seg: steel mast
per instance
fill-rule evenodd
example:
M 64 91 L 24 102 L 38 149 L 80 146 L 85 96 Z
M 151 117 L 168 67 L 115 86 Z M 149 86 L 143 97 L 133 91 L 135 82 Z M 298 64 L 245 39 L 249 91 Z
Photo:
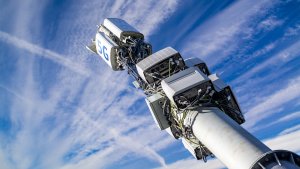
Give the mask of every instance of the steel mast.
M 245 122 L 245 120 L 236 97 L 230 87 L 217 74 L 211 74 L 205 62 L 198 58 L 183 59 L 180 53 L 171 47 L 164 48 L 152 54 L 152 46 L 148 43 L 144 42 L 144 35 L 123 20 L 116 18 L 107 18 L 98 28 L 96 35 L 88 49 L 98 55 L 115 71 L 127 70 L 129 74 L 136 80 L 133 83 L 135 87 L 143 90 L 146 96 L 146 101 L 154 120 L 159 128 L 167 131 L 170 135 L 176 139 L 180 139 L 185 147 L 196 159 L 206 161 L 207 156 L 215 156 L 226 165 L 229 169 L 300 169 L 300 157 L 296 154 L 292 152 L 284 150 L 279 150 L 273 151 L 239 125 Z

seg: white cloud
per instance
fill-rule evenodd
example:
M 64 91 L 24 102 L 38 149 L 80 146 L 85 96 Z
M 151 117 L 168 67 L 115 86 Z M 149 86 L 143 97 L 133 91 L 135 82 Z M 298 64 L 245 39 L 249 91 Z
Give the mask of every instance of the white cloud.
M 281 38 L 272 43 L 275 49 L 270 54 L 268 50 L 265 51 L 266 47 L 262 48 L 263 49 L 257 51 L 258 53 L 262 53 L 264 55 L 259 55 L 256 57 L 268 57 L 263 61 L 257 62 L 255 57 L 256 52 L 250 56 L 248 60 L 247 59 L 243 59 L 241 64 L 251 65 L 251 68 L 244 73 L 239 76 L 235 76 L 235 77 L 231 83 L 239 97 L 239 101 L 246 112 L 255 106 L 265 101 L 266 98 L 274 92 L 276 92 L 283 86 L 288 83 L 289 79 L 298 78 L 296 77 L 287 78 L 294 70 L 296 65 L 286 66 L 289 64 L 299 56 L 300 41 L 296 41 L 289 45 L 282 46 L 281 44 L 285 44 L 284 38 Z M 279 85 L 279 81 L 285 81 L 284 85 Z M 248 68 L 245 66 L 244 70 Z
M 150 1 L 137 1 L 133 0 L 129 1 L 125 1 L 121 0 L 123 1 L 116 1 L 113 5 L 112 10 L 110 15 L 122 18 L 124 19 L 133 25 L 137 25 L 135 26 L 143 33 L 148 36 L 149 35 L 159 28 L 159 24 L 163 22 L 175 11 L 176 11 L 178 3 L 178 0 L 174 0 L 156 1 L 158 2 Z
M 8 92 L 12 94 L 17 98 L 25 102 L 28 102 L 28 100 L 14 91 L 10 89 L 9 88 L 4 86 L 0 84 L 0 88 L 1 88 Z
M 259 23 L 258 28 L 266 31 L 269 31 L 283 24 L 285 22 L 282 20 L 280 20 L 274 17 L 275 16 L 271 16 L 267 18 Z
M 288 85 L 284 88 L 275 92 L 268 96 L 264 97 L 264 101 L 263 101 L 250 109 L 245 115 L 245 119 L 246 117 L 247 121 L 245 124 L 246 127 L 249 128 L 253 127 L 258 121 L 266 118 L 273 114 L 273 111 L 280 108 L 283 105 L 300 96 L 300 90 L 298 90 L 300 87 L 300 76 L 299 76 L 289 81 Z
M 287 31 L 286 31 L 284 36 L 287 37 L 289 37 L 297 35 L 300 33 L 300 24 L 296 24 L 296 25 L 287 29 Z
M 162 157 L 148 145 L 143 142 L 140 142 L 130 137 L 122 135 L 119 134 L 118 131 L 114 130 L 110 130 L 110 132 L 116 139 L 117 137 L 117 144 L 118 144 L 124 148 L 136 153 L 143 157 L 144 156 L 157 161 L 158 162 L 164 167 L 166 167 L 166 164 L 164 158 Z
M 263 16 L 267 13 L 269 9 L 276 5 L 277 2 L 263 1 L 250 2 L 248 1 L 238 1 L 208 21 L 204 23 L 192 33 L 189 39 L 184 48 L 184 52 L 188 53 L 195 56 L 199 56 L 205 59 L 209 64 L 214 65 L 218 64 L 234 50 L 237 48 L 240 49 L 238 46 L 241 36 L 251 38 L 255 33 L 255 29 L 251 25 L 255 20 L 256 17 Z M 194 36 L 195 34 L 200 36 Z
M 300 134 L 300 130 L 298 130 L 290 133 L 282 134 L 284 135 L 279 135 L 275 137 L 264 141 L 264 143 L 272 149 L 275 150 L 281 149 L 288 150 L 295 152 L 300 152 L 300 146 L 299 142 Z
M 14 168 L 24 168 L 29 167 L 37 156 L 41 155 L 41 165 L 45 168 L 57 168 L 65 165 L 60 162 L 65 154 L 71 150 L 77 154 L 74 158 L 67 166 L 75 166 L 96 160 L 87 166 L 95 166 L 101 162 L 101 166 L 109 165 L 118 160 L 131 153 L 137 154 L 141 157 L 145 157 L 164 165 L 164 159 L 155 150 L 150 146 L 149 142 L 154 139 L 160 140 L 164 141 L 163 135 L 143 135 L 148 142 L 144 142 L 137 138 L 142 137 L 138 132 L 145 133 L 153 132 L 146 126 L 155 124 L 150 116 L 130 115 L 126 113 L 131 106 L 135 104 L 138 99 L 140 99 L 140 95 L 134 92 L 130 94 L 122 96 L 117 96 L 125 89 L 121 87 L 117 87 L 122 79 L 118 78 L 111 83 L 106 85 L 99 86 L 100 79 L 94 80 L 89 85 L 82 94 L 82 101 L 78 107 L 89 111 L 85 112 L 81 110 L 74 112 L 64 112 L 59 105 L 61 100 L 67 105 L 68 99 L 62 98 L 66 91 L 71 90 L 78 91 L 82 84 L 74 85 L 67 84 L 73 81 L 69 79 L 65 79 L 51 90 L 55 91 L 50 96 L 50 98 L 42 99 L 36 91 L 36 84 L 29 79 L 33 77 L 31 71 L 26 79 L 30 83 L 23 85 L 24 91 L 20 95 L 25 95 L 30 102 L 36 104 L 31 104 L 15 102 L 14 104 L 19 107 L 12 110 L 11 114 L 14 118 L 14 123 L 22 126 L 20 131 L 16 133 L 16 139 L 9 144 L 7 151 L 11 150 L 10 157 L 19 164 Z M 50 132 L 44 122 L 48 118 L 55 118 L 54 127 Z M 104 87 L 111 92 L 107 92 L 107 96 L 96 93 L 90 92 Z M 87 157 L 86 153 L 94 149 L 101 149 L 100 151 Z M 76 92 L 68 94 L 71 102 L 76 96 Z M 24 155 L 30 152 L 34 146 L 39 148 L 29 155 Z M 75 145 L 83 145 L 78 149 L 72 150 Z M 114 156 L 114 158 L 107 160 L 107 156 Z M 129 131 L 137 127 L 141 130 Z M 18 113 L 23 110 L 24 115 L 22 116 Z M 123 79 L 123 83 L 127 84 L 127 79 Z M 67 87 L 60 87 L 62 82 Z M 129 136 L 122 134 L 128 132 Z M 56 97 L 56 92 L 61 94 Z M 126 146 L 125 142 L 132 146 Z M 98 104 L 102 102 L 107 104 Z M 64 130 L 65 134 L 61 135 Z M 52 164 L 47 167 L 48 163 Z M 110 106 L 113 102 L 114 106 Z M 159 133 L 158 129 L 154 129 Z M 166 143 L 162 148 L 166 147 Z M 106 143 L 107 145 L 101 146 Z M 112 153 L 107 155 L 108 152 Z M 117 156 L 112 154 L 118 154 Z
M 250 56 L 252 59 L 259 56 L 263 55 L 269 52 L 276 47 L 276 42 L 273 42 L 265 46 L 261 49 L 257 51 L 252 55 Z
M 116 147 L 110 147 L 105 149 L 100 152 L 98 152 L 89 157 L 76 162 L 77 163 L 66 164 L 62 166 L 59 167 L 59 169 L 81 169 L 83 168 L 88 169 L 103 168 L 107 165 L 116 162 L 121 159 L 121 157 L 125 155 L 124 151 L 123 150 Z
M 300 119 L 300 111 L 296 111 L 298 112 L 295 112 L 288 114 L 285 116 L 281 118 L 277 121 L 274 122 L 278 123 L 280 122 L 284 122 L 294 119 Z
M 279 135 L 283 135 L 292 133 L 296 131 L 300 131 L 300 124 L 295 126 L 294 126 L 290 128 L 286 129 L 279 133 L 281 134 Z
M 251 78 L 255 82 L 256 80 L 252 78 L 252 77 L 256 75 L 261 71 L 272 65 L 282 65 L 298 56 L 300 53 L 298 49 L 299 49 L 300 45 L 300 41 L 297 41 L 297 42 L 286 48 L 284 48 L 277 53 L 273 56 L 269 57 L 270 58 L 257 65 L 240 76 L 235 78 L 236 80 L 235 79 L 234 83 L 243 82 L 245 85 L 244 81 Z M 261 55 L 259 54 L 264 54 L 264 53 L 269 51 L 275 47 L 275 46 L 273 43 L 267 46 L 261 50 L 254 54 L 255 55 L 250 57 L 256 57 L 256 54 Z M 244 88 L 244 86 L 240 86 L 243 88 Z
M 300 111 L 295 111 L 297 112 L 293 112 L 282 117 L 277 120 L 272 122 L 268 124 L 266 124 L 262 126 L 257 126 L 252 129 L 253 133 L 255 131 L 258 131 L 262 129 L 263 128 L 265 128 L 276 125 L 276 124 L 289 122 L 291 120 L 300 119 Z
M 8 158 L 1 161 L 14 165 L 9 168 L 29 168 L 33 166 L 43 168 L 104 168 L 128 156 L 132 158 L 140 157 L 145 158 L 161 166 L 165 165 L 164 159 L 158 151 L 171 145 L 171 139 L 157 129 L 150 114 L 145 115 L 144 111 L 148 111 L 145 103 L 140 101 L 143 96 L 141 92 L 137 92 L 128 87 L 129 79 L 126 73 L 112 72 L 102 61 L 96 64 L 102 69 L 97 74 L 84 67 L 90 67 L 95 63 L 79 62 L 87 57 L 87 52 L 84 48 L 84 43 L 93 36 L 96 29 L 94 26 L 100 22 L 106 17 L 117 16 L 127 19 L 131 23 L 138 26 L 139 30 L 147 35 L 151 34 L 170 14 L 176 10 L 177 1 L 168 1 L 160 2 L 152 1 L 124 4 L 120 1 L 109 2 L 93 1 L 89 3 L 80 0 L 75 4 L 71 4 L 59 22 L 57 30 L 59 33 L 66 32 L 67 43 L 58 40 L 56 45 L 64 48 L 63 55 L 32 43 L 28 29 L 30 24 L 40 27 L 41 18 L 39 14 L 42 10 L 35 11 L 29 10 L 21 10 L 18 15 L 23 22 L 20 26 L 17 21 L 14 26 L 23 28 L 17 37 L 11 33 L 0 32 L 0 40 L 22 50 L 26 50 L 34 56 L 44 57 L 80 74 L 74 74 L 69 71 L 61 71 L 55 75 L 55 83 L 46 88 L 46 94 L 41 92 L 40 88 L 44 88 L 43 84 L 36 81 L 41 80 L 36 66 L 35 57 L 19 57 L 13 80 L 16 85 L 10 88 L 6 86 L 0 86 L 17 96 L 13 101 L 9 115 L 12 121 L 13 128 L 10 132 L 16 138 L 9 141 L 6 147 L 2 149 Z M 113 10 L 122 12 L 118 14 L 110 10 L 110 5 L 114 5 Z M 30 19 L 34 13 L 37 22 Z M 70 17 L 77 18 L 70 22 Z M 26 98 L 27 102 L 19 98 Z M 2 140 L 8 140 L 4 136 Z M 155 141 L 160 143 L 156 145 Z
M 0 148 L 0 160 L 1 168 L 4 169 L 10 169 L 14 167 L 10 167 L 12 166 L 8 164 L 7 161 L 8 160 L 7 157 L 2 150 L 2 148 Z
M 208 160 L 207 163 L 202 162 L 204 161 L 199 161 L 193 158 L 189 158 L 187 159 L 179 160 L 173 163 L 167 165 L 168 169 L 181 169 L 185 168 L 194 169 L 199 169 L 203 168 L 208 169 L 218 169 L 225 168 L 224 164 L 222 163 L 217 159 Z M 163 169 L 161 168 L 156 168 L 159 169 Z
M 87 76 L 89 76 L 90 72 L 79 64 L 75 63 L 69 59 L 67 59 L 67 57 L 50 50 L 43 48 L 39 46 L 26 41 L 22 39 L 16 37 L 7 33 L 0 31 L 0 40 L 1 40 L 19 49 L 23 49 L 34 54 L 33 56 L 43 57 L 60 64 L 73 71 L 81 74 Z

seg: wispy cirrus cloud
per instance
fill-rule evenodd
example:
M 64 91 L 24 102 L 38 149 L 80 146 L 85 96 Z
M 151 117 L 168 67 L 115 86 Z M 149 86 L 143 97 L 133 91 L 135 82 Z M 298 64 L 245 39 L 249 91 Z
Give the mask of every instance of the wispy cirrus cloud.
M 248 122 L 245 123 L 246 128 L 250 128 L 254 126 L 258 121 L 256 120 L 262 120 L 269 116 L 273 114 L 273 110 L 274 111 L 290 101 L 295 99 L 299 97 L 300 95 L 300 91 L 298 90 L 300 87 L 300 78 L 298 75 L 298 77 L 294 79 L 289 81 L 288 85 L 274 93 L 268 96 L 264 97 L 264 101 L 263 101 L 250 109 L 245 115 L 245 119 L 246 118 Z
M 284 22 L 283 20 L 279 19 L 274 16 L 271 16 L 267 18 L 259 23 L 258 28 L 259 29 L 263 31 L 269 31 L 273 29 L 278 26 L 282 25 Z
M 224 164 L 217 159 L 209 160 L 205 164 L 203 161 L 199 161 L 195 159 L 191 158 L 186 159 L 180 160 L 179 160 L 173 163 L 168 165 L 168 169 L 179 169 L 184 168 L 197 169 L 201 168 L 210 169 L 220 169 L 225 168 Z M 161 168 L 156 168 L 159 169 L 163 169 Z
M 291 133 L 295 132 L 300 131 L 300 124 L 298 125 L 296 125 L 290 128 L 286 129 L 281 132 L 280 131 L 280 135 L 290 134 Z
M 239 96 L 240 103 L 242 103 L 244 110 L 248 111 L 249 109 L 258 104 L 264 100 L 266 96 L 272 94 L 272 92 L 278 91 L 282 85 L 278 85 L 274 79 L 280 79 L 283 81 L 289 81 L 289 79 L 296 78 L 297 75 L 291 75 L 294 77 L 290 77 L 291 73 L 296 69 L 295 65 L 291 65 L 291 62 L 297 62 L 297 58 L 300 54 L 298 50 L 297 50 L 300 46 L 300 42 L 298 41 L 284 47 L 275 52 L 271 50 L 274 50 L 279 45 L 285 42 L 281 39 L 264 47 L 253 54 L 250 58 L 243 63 L 252 65 L 251 64 L 255 62 L 255 59 L 258 59 L 264 56 L 269 56 L 264 60 L 254 65 L 242 74 L 236 76 L 231 83 L 235 87 L 235 91 Z M 264 84 L 268 81 L 268 85 Z M 234 73 L 234 70 L 230 71 Z M 277 73 L 271 73 L 275 71 Z M 261 90 L 262 87 L 265 90 Z M 289 66 L 286 65 L 289 64 Z
M 255 29 L 252 24 L 255 20 L 257 18 L 264 16 L 268 13 L 268 10 L 275 6 L 277 2 L 263 1 L 256 1 L 255 3 L 246 1 L 238 1 L 211 19 L 204 23 L 197 29 L 191 35 L 183 49 L 188 54 L 202 57 L 204 59 L 211 65 L 215 66 L 217 64 L 221 62 L 235 50 L 239 48 L 238 46 L 242 40 L 241 37 L 248 38 L 252 37 L 255 33 Z M 275 19 L 271 21 L 266 20 L 266 24 L 275 26 Z M 192 36 L 196 34 L 201 36 Z
M 87 34 L 95 34 L 94 26 L 106 17 L 121 16 L 131 23 L 138 23 L 140 32 L 149 34 L 155 30 L 160 23 L 176 10 L 176 1 L 169 1 L 159 2 L 149 1 L 141 3 L 123 4 L 119 6 L 120 1 L 104 2 L 95 1 L 88 4 L 82 1 L 70 6 L 58 26 L 58 32 L 68 34 L 68 44 L 61 39 L 56 43 L 65 49 L 62 55 L 50 48 L 47 49 L 38 45 L 31 43 L 28 34 L 27 26 L 30 19 L 26 18 L 22 24 L 23 33 L 19 31 L 20 37 L 26 37 L 25 39 L 19 38 L 10 33 L 0 32 L 0 39 L 4 42 L 15 47 L 19 50 L 27 51 L 26 55 L 18 59 L 14 81 L 17 85 L 11 88 L 0 86 L 4 89 L 21 98 L 26 98 L 27 102 L 13 97 L 12 109 L 8 112 L 13 129 L 8 132 L 15 137 L 10 141 L 2 135 L 3 141 L 8 143 L 2 150 L 7 154 L 7 158 L 0 158 L 1 163 L 13 168 L 28 168 L 32 167 L 49 168 L 106 168 L 125 157 L 138 158 L 150 160 L 156 165 L 165 166 L 164 158 L 157 152 L 170 145 L 170 138 L 157 129 L 144 103 L 140 100 L 144 97 L 141 92 L 136 92 L 128 87 L 129 81 L 125 73 L 114 73 L 106 65 L 99 62 L 102 71 L 92 71 L 91 65 L 96 63 L 82 62 L 83 58 L 87 58 L 87 53 L 84 48 L 84 43 L 91 38 Z M 36 66 L 40 64 L 32 56 L 43 57 L 75 72 L 75 74 L 64 69 L 55 75 L 56 81 L 42 92 L 40 88 L 45 88 L 43 82 L 37 82 L 42 79 Z M 70 23 L 68 17 L 69 15 L 78 18 Z M 33 22 L 32 25 L 40 26 L 40 18 L 36 18 L 39 23 Z M 117 14 L 110 11 L 112 5 L 114 10 L 122 12 Z M 30 12 L 30 10 L 21 10 L 19 14 Z M 156 141 L 160 141 L 159 145 L 153 145 Z M 35 16 L 40 16 L 38 10 Z M 16 27 L 21 26 L 16 22 Z M 24 15 L 25 18 L 32 15 Z M 23 80 L 27 83 L 19 83 Z M 144 13 L 145 9 L 148 14 Z M 152 133 L 151 135 L 144 133 Z
M 11 110 L 11 117 L 14 125 L 21 127 L 21 130 L 14 133 L 17 137 L 14 141 L 10 142 L 5 150 L 14 152 L 8 156 L 19 163 L 14 168 L 25 168 L 36 164 L 33 164 L 34 159 L 38 156 L 46 157 L 34 162 L 46 169 L 47 164 L 51 162 L 50 168 L 57 168 L 65 166 L 80 166 L 86 162 L 95 159 L 94 163 L 86 166 L 94 166 L 100 163 L 103 167 L 111 164 L 127 155 L 133 154 L 137 154 L 141 157 L 145 157 L 164 165 L 164 161 L 162 157 L 156 153 L 156 150 L 149 146 L 149 142 L 156 140 L 164 140 L 165 135 L 144 135 L 147 142 L 140 141 L 138 133 L 151 132 L 151 133 L 160 132 L 155 128 L 149 130 L 148 126 L 154 125 L 150 116 L 127 114 L 129 108 L 135 105 L 137 100 L 140 99 L 140 95 L 135 93 L 124 96 L 119 94 L 127 89 L 118 86 L 121 78 L 107 85 L 98 86 L 100 79 L 94 82 L 92 80 L 88 85 L 85 92 L 81 93 L 83 102 L 78 103 L 81 105 L 71 105 L 77 96 L 77 91 L 85 84 L 70 85 L 74 79 L 64 79 L 53 88 L 49 97 L 42 99 L 40 95 L 36 90 L 37 84 L 31 80 L 33 71 L 29 71 L 27 79 L 28 83 L 24 85 L 22 93 L 18 94 L 26 96 L 31 103 L 15 101 L 14 105 L 19 107 Z M 32 150 L 33 144 L 40 149 L 31 153 L 31 155 L 21 159 L 20 158 Z M 111 90 L 111 92 L 107 93 L 110 97 L 103 96 L 102 90 Z M 60 161 L 67 155 L 69 159 L 65 164 Z M 125 146 L 125 143 L 130 143 L 134 146 Z M 20 116 L 20 110 L 23 110 L 23 116 Z M 106 159 L 108 155 L 115 158 Z M 130 131 L 138 127 L 142 129 Z M 130 137 L 124 134 L 128 132 L 131 136 Z M 123 83 L 127 81 L 127 79 L 123 79 Z M 68 90 L 76 90 L 69 93 Z M 98 90 L 91 94 L 92 90 Z M 51 129 L 52 124 L 56 127 Z M 93 151 L 97 152 L 87 155 Z M 66 87 L 61 87 L 63 83 Z M 98 104 L 100 103 L 110 103 L 108 104 Z M 63 101 L 63 105 L 59 104 Z M 83 111 L 79 109 L 88 110 Z M 138 144 L 140 148 L 137 149 Z M 71 156 L 66 154 L 73 154 Z M 50 122 L 47 122 L 49 118 Z
M 294 132 L 284 133 L 279 135 L 273 138 L 268 139 L 264 141 L 264 143 L 274 150 L 283 149 L 289 150 L 295 152 L 300 152 L 299 138 L 300 134 L 300 130 L 299 129 L 297 130 L 292 131 Z
M 296 24 L 295 26 L 291 27 L 286 31 L 285 36 L 288 37 L 298 35 L 300 32 L 300 24 Z
M 168 18 L 171 14 L 175 12 L 178 6 L 179 2 L 179 1 L 175 0 L 175 1 L 170 0 L 158 2 L 153 2 L 155 1 L 149 2 L 137 1 L 131 0 L 133 1 L 120 0 L 122 1 L 115 1 L 112 7 L 112 11 L 111 11 L 110 15 L 113 16 L 125 19 L 127 21 L 133 25 L 136 25 L 137 28 L 147 36 L 154 32 L 155 30 L 159 28 L 159 24 L 161 23 Z
M 300 45 L 300 41 L 298 41 L 293 44 L 285 48 L 284 48 L 274 55 L 270 57 L 264 61 L 257 65 L 240 76 L 236 77 L 236 79 L 233 83 L 235 84 L 239 82 L 242 82 L 246 80 L 251 78 L 254 79 L 253 76 L 257 75 L 257 74 L 262 72 L 264 70 L 269 68 L 269 66 L 277 66 L 283 65 L 289 61 L 294 59 L 295 58 L 300 55 L 299 49 Z M 271 44 L 262 49 L 262 51 L 258 51 L 257 55 L 265 54 L 265 52 L 266 52 L 275 47 L 275 44 Z M 256 57 L 256 55 L 254 56 L 251 57 Z M 253 80 L 254 82 L 256 81 L 254 80 Z
M 32 56 L 43 57 L 62 65 L 67 68 L 75 72 L 85 76 L 90 76 L 91 72 L 90 71 L 79 64 L 69 59 L 65 56 L 57 53 L 48 49 L 43 48 L 38 45 L 37 45 L 16 37 L 5 32 L 0 31 L 0 40 L 13 46 L 19 49 L 22 49 L 27 51 L 33 54 Z
M 3 151 L 2 153 L 2 147 L 0 150 L 0 157 L 1 167 L 4 169 L 10 169 L 14 167 L 10 167 L 12 166 L 6 162 L 8 161 L 7 157 Z
M 300 111 L 295 111 L 297 112 L 293 112 L 282 117 L 277 120 L 272 122 L 268 124 L 266 124 L 262 126 L 255 126 L 253 129 L 252 127 L 252 131 L 257 131 L 263 128 L 266 128 L 277 125 L 280 123 L 286 123 L 293 120 L 298 119 L 300 119 Z

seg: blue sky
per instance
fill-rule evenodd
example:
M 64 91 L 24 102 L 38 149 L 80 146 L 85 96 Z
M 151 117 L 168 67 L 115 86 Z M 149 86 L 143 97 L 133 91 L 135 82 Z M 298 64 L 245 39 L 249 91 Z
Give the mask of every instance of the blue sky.
M 84 47 L 95 34 L 96 28 L 106 17 L 118 17 L 124 19 L 146 35 L 146 40 L 152 44 L 154 52 L 169 45 L 180 51 L 184 58 L 198 57 L 206 61 L 212 72 L 218 73 L 234 90 L 247 120 L 243 126 L 273 149 L 285 149 L 300 153 L 300 1 L 253 0 L 249 1 L 180 1 L 175 0 L 155 1 L 156 0 L 140 1 L 69 0 L 65 1 L 56 0 L 48 1 L 28 0 L 20 1 L 13 0 L 9 1 L 0 1 L 0 159 L 1 169 L 79 169 L 156 168 L 189 168 L 193 169 L 204 168 L 224 168 L 223 164 L 214 158 L 207 163 L 194 160 L 181 144 L 157 128 L 145 103 L 142 91 L 136 90 L 131 83 L 132 79 L 127 76 L 126 72 L 114 72 L 98 57 L 88 52 Z

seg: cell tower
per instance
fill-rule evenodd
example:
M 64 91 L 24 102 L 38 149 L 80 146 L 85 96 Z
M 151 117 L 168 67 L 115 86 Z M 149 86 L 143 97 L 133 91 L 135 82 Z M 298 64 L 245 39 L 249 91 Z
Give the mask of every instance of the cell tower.
M 107 18 L 98 28 L 96 35 L 88 49 L 98 55 L 115 71 L 127 70 L 129 74 L 136 80 L 133 83 L 135 87 L 143 90 L 146 96 L 146 102 L 157 125 L 162 130 L 166 130 L 170 135 L 176 139 L 181 139 L 184 146 L 196 159 L 206 161 L 207 156 L 215 156 L 226 165 L 229 169 L 300 169 L 300 157 L 296 154 L 292 152 L 284 150 L 272 150 L 240 126 L 245 121 L 236 97 L 230 87 L 217 75 L 210 72 L 205 62 L 198 58 L 183 59 L 179 52 L 171 47 L 164 48 L 152 54 L 152 46 L 148 43 L 144 42 L 144 35 L 131 26 L 123 20 L 116 18 Z

